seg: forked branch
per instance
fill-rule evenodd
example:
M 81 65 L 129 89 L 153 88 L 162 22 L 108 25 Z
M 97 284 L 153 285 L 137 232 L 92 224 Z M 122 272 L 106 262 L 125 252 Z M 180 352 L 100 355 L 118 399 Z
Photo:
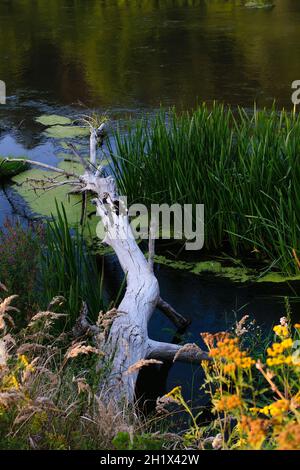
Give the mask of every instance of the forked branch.
M 119 210 L 122 206 L 122 200 L 118 194 L 115 180 L 110 176 L 104 177 L 97 171 L 96 160 L 97 142 L 101 128 L 91 128 L 90 149 L 90 164 L 85 165 L 85 174 L 79 175 L 35 161 L 18 159 L 18 161 L 26 161 L 32 165 L 38 166 L 72 179 L 69 183 L 78 185 L 81 192 L 91 192 L 95 197 L 94 201 L 97 208 L 97 214 L 101 217 L 106 235 L 104 241 L 113 248 L 126 277 L 127 285 L 125 294 L 117 310 L 123 314 L 118 315 L 113 319 L 108 335 L 105 339 L 105 344 L 100 344 L 110 362 L 111 368 L 107 378 L 107 387 L 117 402 L 124 398 L 129 402 L 133 402 L 135 397 L 135 386 L 138 373 L 125 374 L 132 366 L 140 361 L 151 359 L 172 361 L 177 360 L 199 363 L 203 360 L 209 360 L 208 354 L 201 350 L 196 345 L 189 345 L 184 347 L 173 344 L 158 342 L 149 338 L 148 331 L 148 323 L 156 307 L 160 309 L 180 330 L 190 323 L 160 296 L 159 285 L 153 269 L 154 264 L 155 240 L 155 225 L 153 220 L 150 228 L 149 259 L 145 257 L 134 237 L 127 211 Z M 97 326 L 89 324 L 87 305 L 84 305 L 75 328 L 77 334 L 81 332 L 88 332 L 99 338 Z M 60 183 L 52 182 L 52 188 L 68 182 L 64 180 Z

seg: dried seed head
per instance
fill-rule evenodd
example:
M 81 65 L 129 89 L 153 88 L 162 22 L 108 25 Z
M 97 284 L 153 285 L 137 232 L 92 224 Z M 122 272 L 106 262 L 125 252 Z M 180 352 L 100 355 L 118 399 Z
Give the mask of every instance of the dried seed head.
M 129 375 L 134 373 L 138 371 L 143 367 L 150 365 L 156 364 L 160 365 L 164 362 L 153 359 L 145 360 L 146 359 L 141 359 L 131 366 L 128 369 L 125 373 L 125 375 Z
M 67 360 L 71 358 L 74 358 L 81 354 L 85 354 L 86 355 L 91 353 L 98 354 L 103 354 L 101 351 L 96 348 L 89 345 L 86 345 L 85 342 L 80 342 L 72 345 L 68 350 L 65 356 L 66 361 Z

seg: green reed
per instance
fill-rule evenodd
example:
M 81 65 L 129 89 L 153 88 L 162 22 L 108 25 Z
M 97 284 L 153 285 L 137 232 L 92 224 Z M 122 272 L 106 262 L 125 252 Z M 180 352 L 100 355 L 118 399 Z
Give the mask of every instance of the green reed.
M 82 235 L 79 231 L 70 229 L 64 207 L 56 207 L 57 213 L 57 217 L 48 222 L 45 231 L 45 248 L 42 253 L 41 266 L 41 290 L 47 303 L 55 296 L 61 295 L 65 298 L 67 303 L 66 308 L 68 315 L 67 323 L 73 324 L 78 317 L 83 301 L 87 303 L 91 317 L 96 319 L 99 312 L 104 309 L 103 292 L 103 276 L 98 271 L 95 259 L 88 251 Z
M 112 170 L 117 180 L 120 192 L 128 196 L 130 202 L 157 203 L 203 203 L 205 207 L 205 250 L 214 253 L 223 251 L 236 257 L 252 257 L 264 263 L 267 269 L 271 267 L 289 275 L 299 273 L 299 266 L 293 254 L 293 248 L 300 257 L 299 234 L 300 210 L 300 118 L 298 114 L 285 111 L 277 112 L 274 107 L 270 110 L 254 110 L 251 114 L 242 109 L 235 112 L 217 103 L 211 109 L 204 104 L 193 111 L 179 114 L 175 109 L 160 113 L 153 118 L 147 117 L 128 125 L 126 132 L 116 131 L 108 147 L 112 160 Z

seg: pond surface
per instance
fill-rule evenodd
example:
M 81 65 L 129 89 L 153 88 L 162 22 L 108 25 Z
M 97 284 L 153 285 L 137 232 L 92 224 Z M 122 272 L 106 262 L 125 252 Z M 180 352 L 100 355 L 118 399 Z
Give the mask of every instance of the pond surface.
M 66 105 L 81 101 L 90 106 L 119 111 L 124 111 L 156 108 L 161 104 L 194 106 L 197 100 L 218 100 L 237 105 L 252 106 L 255 99 L 259 106 L 270 105 L 275 98 L 280 106 L 290 107 L 291 82 L 300 78 L 299 62 L 300 50 L 300 4 L 298 0 L 275 0 L 275 8 L 266 10 L 245 8 L 245 0 L 86 0 L 72 1 L 68 0 L 17 0 L 0 2 L 0 78 L 6 82 L 9 97 L 23 103 L 29 100 Z M 26 115 L 19 110 L 19 119 L 27 119 Z
M 299 304 L 293 301 L 296 292 L 300 291 L 299 284 L 287 285 L 235 284 L 227 280 L 202 277 L 165 268 L 161 269 L 158 265 L 157 272 L 160 283 L 162 297 L 167 299 L 181 313 L 192 320 L 184 336 L 186 342 L 197 343 L 206 348 L 200 337 L 201 332 L 215 333 L 228 329 L 234 329 L 237 321 L 245 315 L 249 315 L 248 325 L 249 331 L 249 338 L 259 342 L 266 335 L 271 334 L 272 325 L 278 321 L 280 317 L 285 315 L 284 296 L 290 296 L 291 305 L 294 316 L 294 320 L 299 317 Z M 173 365 L 167 366 L 160 373 L 153 370 L 152 374 L 156 374 L 156 381 L 145 368 L 144 379 L 149 381 L 149 388 L 148 395 L 150 401 L 156 393 L 160 396 L 165 390 L 170 390 L 177 385 L 181 385 L 187 398 L 194 400 L 194 404 L 202 404 L 206 401 L 199 391 L 203 381 L 203 376 L 199 367 L 178 362 Z M 174 327 L 158 310 L 151 320 L 149 327 L 149 334 L 154 340 L 171 341 L 174 335 Z
M 280 318 L 285 315 L 285 296 L 289 297 L 294 322 L 299 320 L 299 301 L 296 294 L 300 292 L 300 282 L 275 284 L 268 283 L 260 284 L 234 283 L 228 280 L 207 275 L 198 276 L 190 273 L 164 266 L 156 265 L 156 273 L 160 284 L 161 296 L 177 309 L 181 314 L 190 319 L 191 323 L 179 339 L 205 347 L 200 337 L 200 332 L 207 332 L 214 333 L 226 330 L 233 330 L 237 322 L 245 315 L 249 315 L 248 325 L 250 341 L 261 343 L 266 335 L 272 334 L 272 327 L 274 323 L 278 323 Z M 159 369 L 154 366 L 150 366 L 144 369 L 140 378 L 140 392 L 146 395 L 147 403 L 151 409 L 157 398 L 177 385 L 181 385 L 187 399 L 191 400 L 196 406 L 205 404 L 205 396 L 199 391 L 203 381 L 203 374 L 198 366 L 178 362 L 174 364 L 167 363 Z M 157 309 L 149 323 L 149 334 L 151 338 L 160 341 L 176 341 L 176 331 L 173 324 Z M 124 278 L 117 261 L 112 257 L 107 257 L 105 265 L 105 278 L 110 298 L 115 298 L 119 292 L 119 288 Z
M 300 0 L 276 0 L 275 8 L 266 10 L 246 9 L 244 1 L 216 0 L 31 0 L 0 1 L 0 79 L 7 83 L 7 105 L 0 105 L 0 156 L 23 156 L 55 165 L 57 161 L 57 144 L 43 134 L 35 118 L 42 114 L 60 114 L 75 117 L 89 107 L 108 112 L 114 121 L 130 116 L 138 116 L 146 112 L 155 112 L 159 106 L 175 105 L 186 109 L 195 106 L 197 102 L 218 100 L 234 106 L 241 105 L 250 109 L 255 101 L 259 107 L 271 105 L 274 99 L 279 107 L 291 108 L 291 83 L 300 77 Z M 162 268 L 158 271 L 163 296 L 180 311 L 192 317 L 193 322 L 187 333 L 187 341 L 198 341 L 200 331 L 219 331 L 247 312 L 267 328 L 283 314 L 283 304 L 270 288 L 265 291 L 219 282 L 207 281 L 189 274 Z M 184 365 L 175 365 L 165 384 L 166 375 L 158 379 L 158 385 L 167 388 L 179 383 L 186 383 L 188 394 L 191 389 L 191 367 Z M 172 338 L 171 325 L 157 312 L 150 325 L 151 335 L 159 340 Z M 14 210 L 0 189 L 0 224 Z M 291 292 L 288 285 L 280 295 Z
M 255 100 L 258 107 L 270 106 L 274 99 L 279 107 L 291 108 L 291 83 L 300 77 L 300 4 L 298 0 L 275 0 L 275 7 L 271 9 L 250 9 L 245 7 L 246 0 L 75 0 L 15 0 L 0 2 L 0 79 L 7 83 L 7 105 L 0 105 L 0 156 L 25 156 L 53 164 L 57 164 L 53 142 L 43 134 L 41 127 L 33 120 L 42 114 L 62 114 L 74 117 L 90 108 L 108 112 L 112 119 L 119 122 L 125 117 L 156 111 L 160 105 L 165 106 L 175 105 L 187 109 L 204 100 L 210 103 L 215 99 L 234 106 L 241 105 L 251 109 Z M 1 197 L 0 221 L 10 210 Z

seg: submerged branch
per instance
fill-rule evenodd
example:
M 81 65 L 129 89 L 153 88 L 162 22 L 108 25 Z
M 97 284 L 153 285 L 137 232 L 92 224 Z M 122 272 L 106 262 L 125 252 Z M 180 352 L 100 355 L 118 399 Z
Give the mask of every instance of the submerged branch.
M 77 178 L 80 182 L 84 181 L 83 177 L 73 172 L 69 172 L 65 170 L 46 164 L 39 162 L 26 159 L 14 159 L 14 161 L 19 162 L 27 163 L 31 165 L 40 167 L 49 170 L 59 173 L 66 176 L 71 177 Z
M 169 343 L 159 342 L 153 340 L 149 340 L 148 345 L 148 353 L 147 358 L 150 359 L 165 360 L 174 362 L 177 360 L 183 362 L 193 363 L 198 364 L 202 361 L 211 361 L 211 359 L 207 352 L 201 350 L 197 345 L 193 344 L 187 344 L 183 346 Z
M 187 327 L 191 322 L 190 320 L 184 317 L 179 313 L 169 304 L 160 297 L 159 297 L 157 305 L 157 308 L 166 315 L 169 319 L 169 320 L 173 322 L 177 328 L 181 330 Z

